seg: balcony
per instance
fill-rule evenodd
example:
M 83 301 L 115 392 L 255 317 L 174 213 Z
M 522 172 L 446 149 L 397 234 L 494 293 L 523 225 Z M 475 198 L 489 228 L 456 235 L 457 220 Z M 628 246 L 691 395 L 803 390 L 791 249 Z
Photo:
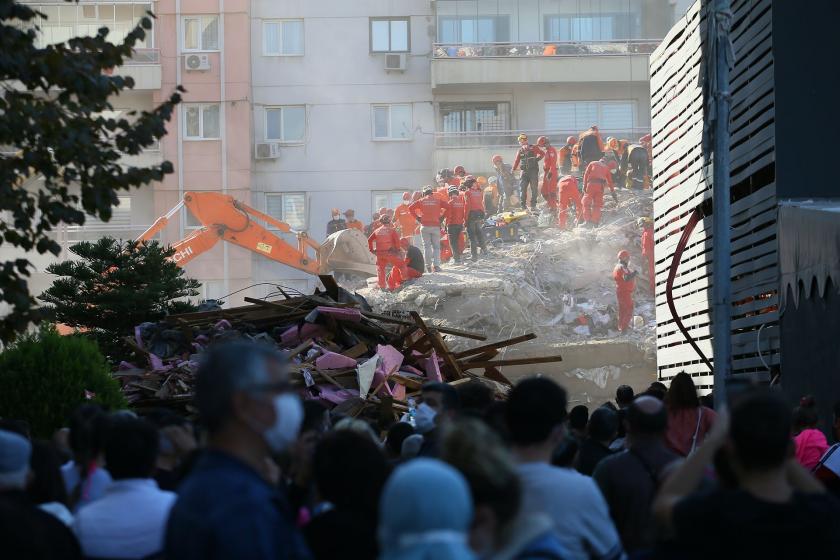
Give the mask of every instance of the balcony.
M 660 40 L 635 40 L 631 41 L 498 43 L 466 44 L 434 44 L 431 68 L 431 80 L 433 89 L 443 86 L 497 83 L 521 84 L 528 83 L 619 82 L 648 81 L 648 56 L 659 44 Z
M 161 88 L 161 78 L 162 74 L 159 49 L 135 49 L 131 59 L 125 61 L 123 66 L 118 67 L 113 70 L 113 75 L 133 78 L 135 83 L 134 90 L 157 90 Z

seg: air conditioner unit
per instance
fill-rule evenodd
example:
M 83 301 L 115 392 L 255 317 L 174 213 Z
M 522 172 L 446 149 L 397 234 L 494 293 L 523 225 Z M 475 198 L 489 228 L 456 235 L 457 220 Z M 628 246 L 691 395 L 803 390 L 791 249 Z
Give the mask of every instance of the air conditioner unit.
M 276 143 L 257 143 L 255 147 L 255 159 L 277 159 L 280 155 L 280 144 Z
M 389 71 L 404 72 L 406 69 L 406 54 L 385 54 L 385 70 L 391 72 Z
M 208 54 L 190 54 L 184 56 L 184 68 L 188 71 L 206 71 L 210 70 L 210 60 Z

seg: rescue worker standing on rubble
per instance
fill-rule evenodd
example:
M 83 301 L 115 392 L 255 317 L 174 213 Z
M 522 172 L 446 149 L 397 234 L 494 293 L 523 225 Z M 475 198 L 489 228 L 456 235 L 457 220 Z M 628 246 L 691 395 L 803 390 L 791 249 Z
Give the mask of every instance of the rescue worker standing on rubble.
M 508 196 L 514 192 L 515 178 L 512 171 L 511 165 L 504 163 L 501 155 L 496 154 L 492 158 L 492 163 L 496 173 L 495 177 L 499 196 L 499 211 L 503 212 L 506 208 Z
M 328 236 L 332 234 L 342 230 L 347 229 L 347 225 L 346 221 L 342 218 L 339 209 L 333 208 L 331 211 L 331 220 L 327 223 L 326 230 L 326 235 Z
M 586 168 L 583 179 L 584 187 L 584 194 L 582 198 L 583 210 L 583 219 L 589 224 L 593 226 L 598 226 L 600 222 L 603 205 L 603 197 L 605 188 L 609 187 L 612 193 L 613 200 L 617 203 L 617 196 L 615 192 L 611 168 L 603 159 L 591 162 Z
M 428 184 L 422 191 L 422 198 L 411 204 L 409 209 L 412 214 L 421 225 L 420 229 L 424 247 L 424 254 L 427 272 L 440 272 L 440 248 L 441 236 L 440 229 L 442 216 L 449 208 L 448 202 L 443 201 L 434 196 L 434 189 Z
M 571 174 L 572 166 L 572 152 L 577 140 L 574 136 L 568 136 L 566 142 L 566 144 L 558 150 L 558 163 L 560 175 L 567 175 Z
M 361 232 L 364 232 L 364 224 L 359 220 L 355 219 L 355 213 L 353 209 L 349 209 L 344 212 L 344 214 L 346 221 L 346 225 L 348 229 L 356 229 Z
M 539 170 L 539 161 L 545 156 L 540 147 L 529 145 L 527 135 L 521 133 L 518 137 L 520 148 L 517 152 L 512 169 L 515 171 L 521 166 L 520 187 L 521 209 L 527 209 L 527 196 L 530 185 L 531 199 L 531 211 L 536 210 L 538 188 Z
M 468 189 L 464 195 L 466 204 L 467 216 L 467 233 L 469 237 L 472 260 L 474 261 L 478 260 L 478 250 L 480 247 L 482 256 L 488 255 L 485 237 L 482 227 L 486 215 L 485 213 L 483 192 L 473 176 L 466 176 L 464 182 Z
M 633 292 L 635 288 L 635 279 L 638 271 L 634 271 L 629 268 L 630 253 L 626 250 L 621 250 L 618 254 L 618 262 L 613 271 L 613 278 L 616 284 L 616 292 L 618 308 L 618 332 L 625 332 L 629 326 L 633 316 L 633 310 L 634 306 L 633 297 Z
M 456 264 L 460 264 L 462 256 L 463 246 L 461 243 L 461 238 L 464 228 L 466 217 L 466 202 L 464 197 L 456 187 L 450 187 L 448 192 L 449 196 L 449 207 L 445 215 L 447 233 L 451 250 Z
M 647 149 L 643 146 L 638 144 L 629 146 L 625 157 L 626 159 L 626 188 L 642 190 L 648 186 L 650 172 L 649 171 L 649 161 Z
M 409 207 L 411 200 L 411 193 L 407 191 L 402 195 L 403 202 L 395 208 L 394 216 L 395 224 L 399 232 L 402 237 L 411 237 L 416 234 L 417 226 L 416 221 L 409 211 Z
M 578 182 L 576 177 L 572 175 L 566 175 L 560 179 L 559 191 L 560 191 L 559 205 L 558 226 L 562 229 L 566 228 L 568 214 L 571 204 L 575 205 L 576 223 L 583 223 L 583 206 L 580 192 L 578 188 Z
M 601 137 L 597 126 L 594 125 L 579 135 L 578 143 L 580 154 L 580 169 L 585 170 L 591 162 L 597 161 L 603 157 L 605 149 L 604 143 Z
M 380 289 L 386 289 L 394 290 L 400 287 L 402 280 L 408 274 L 404 271 L 405 265 L 405 258 L 400 247 L 400 238 L 396 230 L 391 226 L 391 218 L 386 215 L 380 217 L 381 226 L 376 229 L 368 239 L 369 250 L 376 255 L 377 260 L 378 282 Z M 389 264 L 392 268 L 391 274 L 387 276 L 386 271 Z
M 543 178 L 541 190 L 541 194 L 546 201 L 552 214 L 556 213 L 558 205 L 558 176 L 557 163 L 558 155 L 557 151 L 550 143 L 549 138 L 542 136 L 538 138 L 537 145 L 544 151 L 543 168 Z
M 639 218 L 639 224 L 642 229 L 641 242 L 642 256 L 646 258 L 648 267 L 650 293 L 655 294 L 655 271 L 654 248 L 654 237 L 653 220 L 648 217 Z

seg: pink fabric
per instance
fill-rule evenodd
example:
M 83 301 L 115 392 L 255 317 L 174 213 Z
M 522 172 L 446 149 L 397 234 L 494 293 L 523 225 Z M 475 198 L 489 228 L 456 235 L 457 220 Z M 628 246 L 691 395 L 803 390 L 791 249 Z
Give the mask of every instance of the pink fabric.
M 340 354 L 328 351 L 324 351 L 322 355 L 317 358 L 315 364 L 317 369 L 331 369 L 354 368 L 357 364 L 356 360 Z
M 361 310 L 354 308 L 342 308 L 323 306 L 319 306 L 315 309 L 320 313 L 321 313 L 333 316 L 338 319 L 349 320 L 355 322 L 360 322 L 362 317 Z
M 795 455 L 798 462 L 805 468 L 809 470 L 813 469 L 818 463 L 820 459 L 829 447 L 826 439 L 823 433 L 816 429 L 806 429 L 794 438 L 795 446 Z
M 666 435 L 666 443 L 670 449 L 684 457 L 690 453 L 692 445 L 692 439 L 697 426 L 698 408 L 690 408 L 668 412 L 668 427 Z M 701 445 L 716 419 L 716 413 L 711 409 L 704 407 L 700 407 L 701 413 L 700 425 L 697 438 L 697 446 Z

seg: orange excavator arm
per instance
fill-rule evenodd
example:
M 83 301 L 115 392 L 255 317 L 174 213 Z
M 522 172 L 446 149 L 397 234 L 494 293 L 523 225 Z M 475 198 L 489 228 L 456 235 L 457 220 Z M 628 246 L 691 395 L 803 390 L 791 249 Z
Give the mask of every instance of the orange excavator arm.
M 225 240 L 276 261 L 314 275 L 321 273 L 319 246 L 304 232 L 296 232 L 287 224 L 252 208 L 228 195 L 215 192 L 186 192 L 182 201 L 138 237 L 137 241 L 149 240 L 166 226 L 173 215 L 184 205 L 203 226 L 185 238 L 171 245 L 176 251 L 171 260 L 181 266 L 210 249 L 220 240 Z M 294 247 L 256 222 L 254 218 L 273 226 L 284 233 L 295 233 L 299 247 Z M 308 249 L 315 251 L 313 257 L 309 256 Z

